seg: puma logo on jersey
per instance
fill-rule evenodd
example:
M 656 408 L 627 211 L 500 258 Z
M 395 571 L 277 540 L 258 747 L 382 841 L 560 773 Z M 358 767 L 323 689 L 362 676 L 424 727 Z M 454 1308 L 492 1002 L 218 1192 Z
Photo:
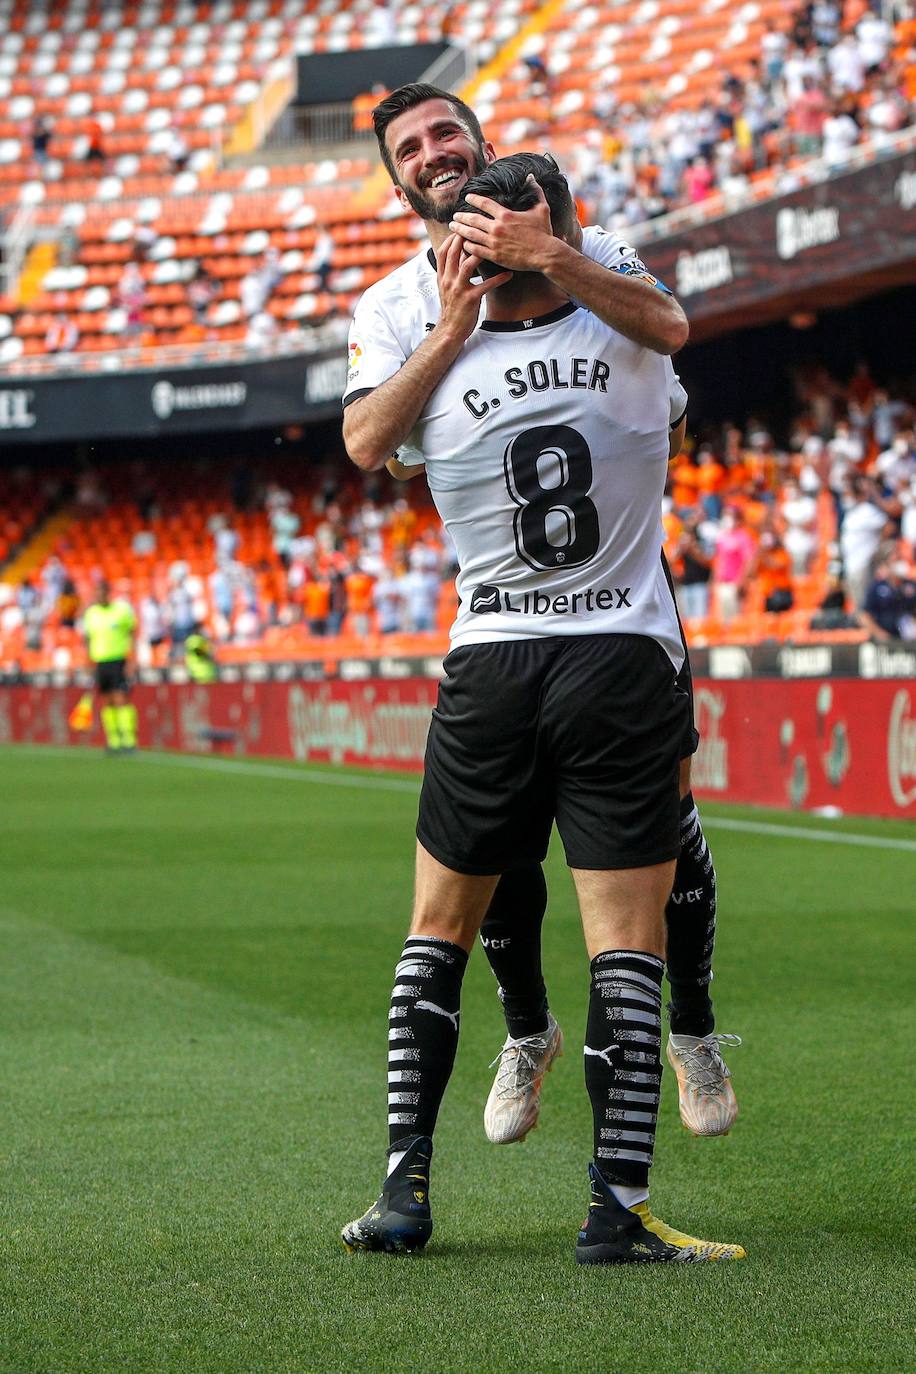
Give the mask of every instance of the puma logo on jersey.
M 554 596 L 542 591 L 511 593 L 490 584 L 483 584 L 472 591 L 469 610 L 474 614 L 502 613 L 539 616 L 548 615 L 577 615 L 594 611 L 607 611 L 634 607 L 631 599 L 632 587 L 589 589 L 579 592 L 565 593 Z

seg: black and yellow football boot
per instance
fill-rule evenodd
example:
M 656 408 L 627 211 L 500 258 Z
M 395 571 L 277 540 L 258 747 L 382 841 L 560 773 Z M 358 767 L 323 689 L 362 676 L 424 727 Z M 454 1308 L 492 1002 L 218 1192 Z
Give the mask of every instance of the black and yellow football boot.
M 591 1198 L 588 1216 L 577 1238 L 576 1259 L 579 1264 L 676 1263 L 699 1263 L 745 1258 L 745 1252 L 741 1246 L 707 1241 L 681 1233 L 653 1216 L 646 1201 L 628 1209 L 620 1203 L 594 1164 L 588 1166 L 591 1182 Z
M 420 1252 L 429 1240 L 433 1226 L 429 1201 L 429 1168 L 433 1147 L 430 1137 L 413 1137 L 395 1143 L 387 1153 L 406 1151 L 395 1169 L 385 1178 L 382 1192 L 376 1203 L 360 1218 L 349 1223 L 341 1232 L 342 1243 L 349 1252 L 365 1251 L 401 1254 Z

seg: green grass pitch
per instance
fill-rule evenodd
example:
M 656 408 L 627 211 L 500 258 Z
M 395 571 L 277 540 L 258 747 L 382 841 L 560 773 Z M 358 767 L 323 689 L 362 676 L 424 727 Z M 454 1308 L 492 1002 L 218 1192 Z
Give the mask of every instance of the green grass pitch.
M 729 1056 L 742 1112 L 729 1138 L 696 1142 L 679 1127 L 673 1077 L 667 1069 L 652 1190 L 654 1211 L 673 1224 L 747 1246 L 746 1262 L 690 1269 L 582 1270 L 573 1265 L 574 1236 L 586 1208 L 590 1129 L 580 1060 L 588 971 L 560 849 L 552 850 L 545 960 L 553 1007 L 567 1032 L 567 1053 L 545 1085 L 541 1126 L 523 1146 L 490 1147 L 480 1119 L 503 1029 L 492 978 L 479 949 L 467 973 L 459 1060 L 440 1120 L 432 1182 L 437 1232 L 421 1258 L 347 1256 L 337 1231 L 376 1196 L 385 1141 L 385 1026 L 390 980 L 408 914 L 417 783 L 277 764 L 3 748 L 0 1002 L 0 1369 L 5 1374 L 297 1374 L 359 1370 L 382 1374 L 571 1371 L 659 1374 L 901 1370 L 912 1366 L 912 1103 L 911 930 L 916 864 L 913 826 L 848 819 L 836 823 L 705 806 L 721 886 L 716 991 L 719 1030 L 741 1032 L 746 1044 Z M 717 828 L 721 817 L 880 837 L 883 848 Z

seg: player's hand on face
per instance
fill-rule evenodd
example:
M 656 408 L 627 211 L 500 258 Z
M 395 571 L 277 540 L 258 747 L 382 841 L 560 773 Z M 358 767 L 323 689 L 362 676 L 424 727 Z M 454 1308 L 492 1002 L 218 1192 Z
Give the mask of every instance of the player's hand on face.
M 476 257 L 468 255 L 464 250 L 463 241 L 460 235 L 452 234 L 442 243 L 437 256 L 437 270 L 440 300 L 440 326 L 453 330 L 462 338 L 467 338 L 477 326 L 481 299 L 492 290 L 510 280 L 513 273 L 505 272 L 476 284 L 472 279 L 479 271 L 479 263 Z
M 514 270 L 538 271 L 542 269 L 544 249 L 553 237 L 549 207 L 542 189 L 532 176 L 527 179 L 537 193 L 538 203 L 527 211 L 511 211 L 485 196 L 469 195 L 466 201 L 484 213 L 458 212 L 448 226 L 463 239 L 468 252 L 477 257 L 496 262 Z

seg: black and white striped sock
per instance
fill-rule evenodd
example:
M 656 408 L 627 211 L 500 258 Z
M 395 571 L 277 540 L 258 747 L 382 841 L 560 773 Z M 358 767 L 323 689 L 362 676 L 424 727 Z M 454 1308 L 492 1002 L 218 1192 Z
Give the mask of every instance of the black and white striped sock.
M 615 1188 L 623 1205 L 630 1205 L 647 1197 L 648 1175 L 652 1160 L 660 1090 L 661 983 L 664 966 L 662 961 L 649 953 L 624 950 L 602 952 L 591 961 L 591 982 L 585 1052 L 585 1080 L 593 1111 L 595 1164 L 607 1182 Z
M 692 794 L 688 793 L 681 803 L 680 822 L 681 849 L 676 868 L 672 893 L 666 907 L 667 943 L 667 974 L 671 989 L 670 1025 L 672 1033 L 703 1037 L 714 1030 L 715 1020 L 709 992 L 712 979 L 712 960 L 716 929 L 716 873 Z
M 410 1136 L 432 1136 L 440 1104 L 453 1067 L 458 1040 L 461 984 L 469 955 L 452 942 L 433 938 L 410 937 L 406 942 L 396 969 L 389 1016 L 388 1048 L 388 1118 L 390 1147 Z

